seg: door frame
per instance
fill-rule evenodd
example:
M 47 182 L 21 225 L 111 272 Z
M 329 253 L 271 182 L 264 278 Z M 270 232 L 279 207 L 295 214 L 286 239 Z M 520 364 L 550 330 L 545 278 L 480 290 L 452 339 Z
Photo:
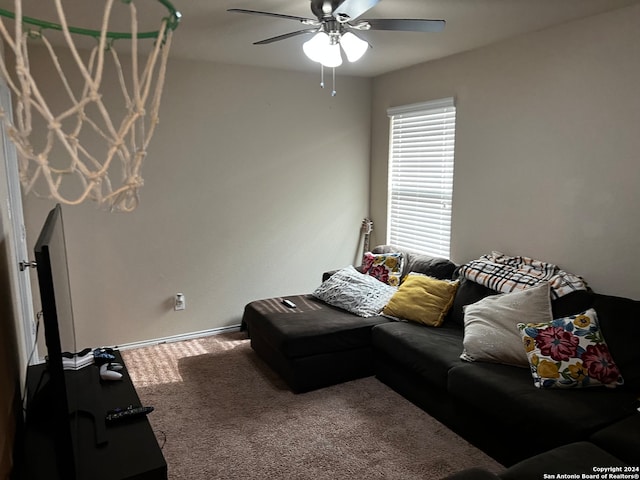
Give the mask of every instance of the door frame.
M 29 267 L 21 269 L 20 262 L 29 262 L 30 257 L 27 242 L 22 199 L 22 193 L 19 179 L 17 149 L 9 137 L 4 121 L 0 121 L 0 135 L 2 139 L 2 154 L 4 158 L 0 165 L 0 169 L 4 170 L 4 177 L 6 181 L 6 198 L 2 199 L 3 223 L 7 233 L 9 274 L 12 287 L 11 294 L 15 313 L 14 318 L 20 357 L 21 371 L 23 375 L 26 370 L 26 365 L 39 362 L 39 356 L 37 350 L 37 322 L 34 310 Z M 12 102 L 11 91 L 6 83 L 5 79 L 0 76 L 0 103 L 6 115 L 12 118 Z

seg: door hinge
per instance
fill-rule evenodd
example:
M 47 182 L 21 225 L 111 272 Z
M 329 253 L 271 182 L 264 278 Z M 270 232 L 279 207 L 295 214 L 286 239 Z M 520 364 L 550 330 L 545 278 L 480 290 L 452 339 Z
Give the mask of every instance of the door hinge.
M 37 268 L 37 263 L 34 261 L 31 262 L 27 260 L 23 261 L 20 261 L 19 264 L 20 271 L 24 271 L 29 268 Z

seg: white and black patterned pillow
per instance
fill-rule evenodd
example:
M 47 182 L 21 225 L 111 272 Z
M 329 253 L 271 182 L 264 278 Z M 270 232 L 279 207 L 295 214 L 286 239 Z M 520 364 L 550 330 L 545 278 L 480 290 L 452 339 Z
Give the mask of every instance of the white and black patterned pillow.
M 369 317 L 379 314 L 398 288 L 383 283 L 371 276 L 360 273 L 352 265 L 339 270 L 317 288 L 311 295 L 333 306 L 338 307 L 362 317 Z

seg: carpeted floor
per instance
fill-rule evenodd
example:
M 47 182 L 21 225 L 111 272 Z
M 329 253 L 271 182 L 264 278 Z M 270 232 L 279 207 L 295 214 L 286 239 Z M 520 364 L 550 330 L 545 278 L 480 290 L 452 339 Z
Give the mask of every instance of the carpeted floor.
M 502 471 L 503 467 L 374 378 L 370 377 L 299 395 L 291 393 L 284 384 L 252 351 L 244 333 L 237 332 L 126 351 L 123 356 L 143 404 L 156 407 L 149 417 L 168 463 L 170 480 L 255 479 L 395 479 L 437 479 L 472 466 L 484 467 L 495 472 Z

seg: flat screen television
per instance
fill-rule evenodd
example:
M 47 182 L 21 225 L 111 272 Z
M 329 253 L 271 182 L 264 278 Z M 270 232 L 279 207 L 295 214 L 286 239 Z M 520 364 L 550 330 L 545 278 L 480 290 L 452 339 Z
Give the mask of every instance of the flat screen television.
M 35 416 L 46 416 L 51 429 L 55 434 L 55 454 L 59 477 L 65 479 L 76 480 L 76 466 L 74 451 L 74 415 L 78 408 L 76 397 L 73 393 L 77 389 L 72 375 L 66 375 L 63 364 L 63 352 L 76 352 L 75 331 L 71 298 L 63 220 L 61 207 L 58 203 L 49 213 L 41 230 L 34 249 L 37 266 L 38 282 L 41 301 L 45 341 L 47 348 L 45 378 L 41 383 L 41 387 L 34 394 Z M 27 422 L 31 413 L 27 410 Z
M 35 253 L 42 310 L 42 322 L 47 350 L 46 363 L 29 367 L 27 373 L 27 403 L 24 451 L 19 454 L 20 471 L 22 479 L 45 478 L 52 480 L 85 480 L 127 478 L 166 478 L 166 464 L 149 423 L 137 421 L 127 428 L 115 427 L 109 430 L 105 427 L 106 403 L 111 408 L 140 402 L 131 382 L 101 382 L 99 365 L 95 361 L 77 370 L 65 369 L 66 353 L 83 352 L 88 345 L 76 345 L 64 226 L 61 205 L 56 205 L 48 214 L 35 245 Z
M 65 369 L 65 358 L 78 352 L 91 351 L 86 345 L 76 345 L 75 328 L 62 209 L 58 203 L 48 214 L 35 245 L 35 255 L 44 329 L 44 337 L 47 349 L 45 364 L 36 366 L 31 372 L 36 372 L 28 382 L 26 421 L 28 432 L 38 432 L 30 437 L 35 448 L 24 452 L 25 478 L 46 478 L 54 480 L 92 480 L 96 478 L 106 478 L 104 472 L 129 472 L 141 465 L 147 465 L 144 457 L 129 459 L 113 468 L 103 469 L 94 461 L 98 458 L 120 463 L 122 458 L 109 458 L 109 452 L 128 452 L 121 444 L 110 450 L 105 420 L 106 411 L 103 397 L 106 393 L 112 402 L 137 398 L 132 386 L 114 389 L 101 383 L 99 367 L 95 361 L 78 369 Z M 160 466 L 166 473 L 166 464 L 160 453 Z M 54 464 L 57 471 L 51 471 Z

